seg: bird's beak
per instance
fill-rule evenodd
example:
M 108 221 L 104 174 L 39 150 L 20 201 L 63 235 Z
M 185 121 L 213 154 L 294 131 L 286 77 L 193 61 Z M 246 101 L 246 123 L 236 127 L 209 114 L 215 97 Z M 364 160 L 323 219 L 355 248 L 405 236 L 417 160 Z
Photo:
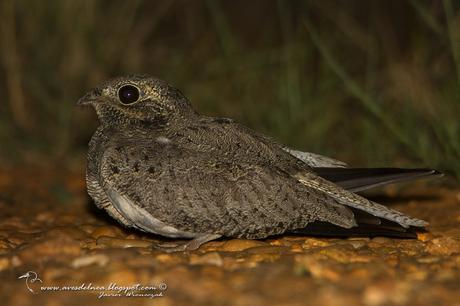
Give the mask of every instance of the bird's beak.
M 85 105 L 90 105 L 97 101 L 100 96 L 100 94 L 96 91 L 98 90 L 93 90 L 87 93 L 77 101 L 76 105 L 80 106 Z

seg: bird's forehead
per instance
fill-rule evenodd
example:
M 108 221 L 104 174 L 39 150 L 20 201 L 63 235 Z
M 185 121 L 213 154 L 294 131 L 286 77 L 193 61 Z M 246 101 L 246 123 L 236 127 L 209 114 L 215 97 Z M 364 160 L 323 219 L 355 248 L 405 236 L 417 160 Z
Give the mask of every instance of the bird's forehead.
M 156 80 L 154 78 L 146 76 L 134 75 L 132 76 L 117 77 L 108 80 L 101 85 L 101 88 L 104 89 L 110 90 L 111 89 L 116 89 L 121 86 L 126 84 L 130 84 L 135 85 L 139 87 L 155 87 Z

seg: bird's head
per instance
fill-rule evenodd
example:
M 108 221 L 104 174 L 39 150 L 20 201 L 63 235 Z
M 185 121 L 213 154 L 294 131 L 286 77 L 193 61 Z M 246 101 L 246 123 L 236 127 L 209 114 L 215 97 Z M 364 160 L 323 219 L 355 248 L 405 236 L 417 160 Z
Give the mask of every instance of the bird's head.
M 112 79 L 93 89 L 78 100 L 77 105 L 92 105 L 96 112 L 101 123 L 107 125 L 119 125 L 136 124 L 160 126 L 165 125 L 172 119 L 182 118 L 194 113 L 188 100 L 181 92 L 167 83 L 161 80 L 147 76 L 136 76 L 121 77 Z

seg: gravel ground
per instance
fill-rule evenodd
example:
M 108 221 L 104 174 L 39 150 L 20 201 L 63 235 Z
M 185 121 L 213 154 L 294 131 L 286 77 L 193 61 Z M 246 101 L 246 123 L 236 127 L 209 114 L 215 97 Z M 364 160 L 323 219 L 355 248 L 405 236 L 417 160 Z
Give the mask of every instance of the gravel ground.
M 165 239 L 123 228 L 94 207 L 85 192 L 84 173 L 80 171 L 62 171 L 58 175 L 55 168 L 6 168 L 0 171 L 0 297 L 2 305 L 89 305 L 105 303 L 112 305 L 291 305 L 460 305 L 460 189 L 433 186 L 418 184 L 399 192 L 395 189 L 387 189 L 377 200 L 397 209 L 430 222 L 429 232 L 421 234 L 414 240 L 391 239 L 380 237 L 373 238 L 327 239 L 299 236 L 282 236 L 260 241 L 232 239 L 223 239 L 205 244 L 197 251 L 168 254 L 152 249 L 151 245 Z

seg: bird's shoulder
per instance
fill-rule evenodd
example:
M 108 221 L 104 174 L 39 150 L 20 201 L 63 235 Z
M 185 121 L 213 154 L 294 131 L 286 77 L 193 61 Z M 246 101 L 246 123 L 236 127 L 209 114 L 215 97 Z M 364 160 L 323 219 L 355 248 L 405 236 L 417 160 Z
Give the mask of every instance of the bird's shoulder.
M 222 159 L 230 158 L 233 161 L 245 160 L 253 164 L 276 164 L 278 167 L 286 169 L 297 168 L 305 168 L 306 165 L 284 150 L 282 145 L 270 137 L 249 128 L 232 119 L 227 118 L 205 117 L 203 117 L 168 131 L 166 137 L 173 143 L 182 148 L 215 155 Z

